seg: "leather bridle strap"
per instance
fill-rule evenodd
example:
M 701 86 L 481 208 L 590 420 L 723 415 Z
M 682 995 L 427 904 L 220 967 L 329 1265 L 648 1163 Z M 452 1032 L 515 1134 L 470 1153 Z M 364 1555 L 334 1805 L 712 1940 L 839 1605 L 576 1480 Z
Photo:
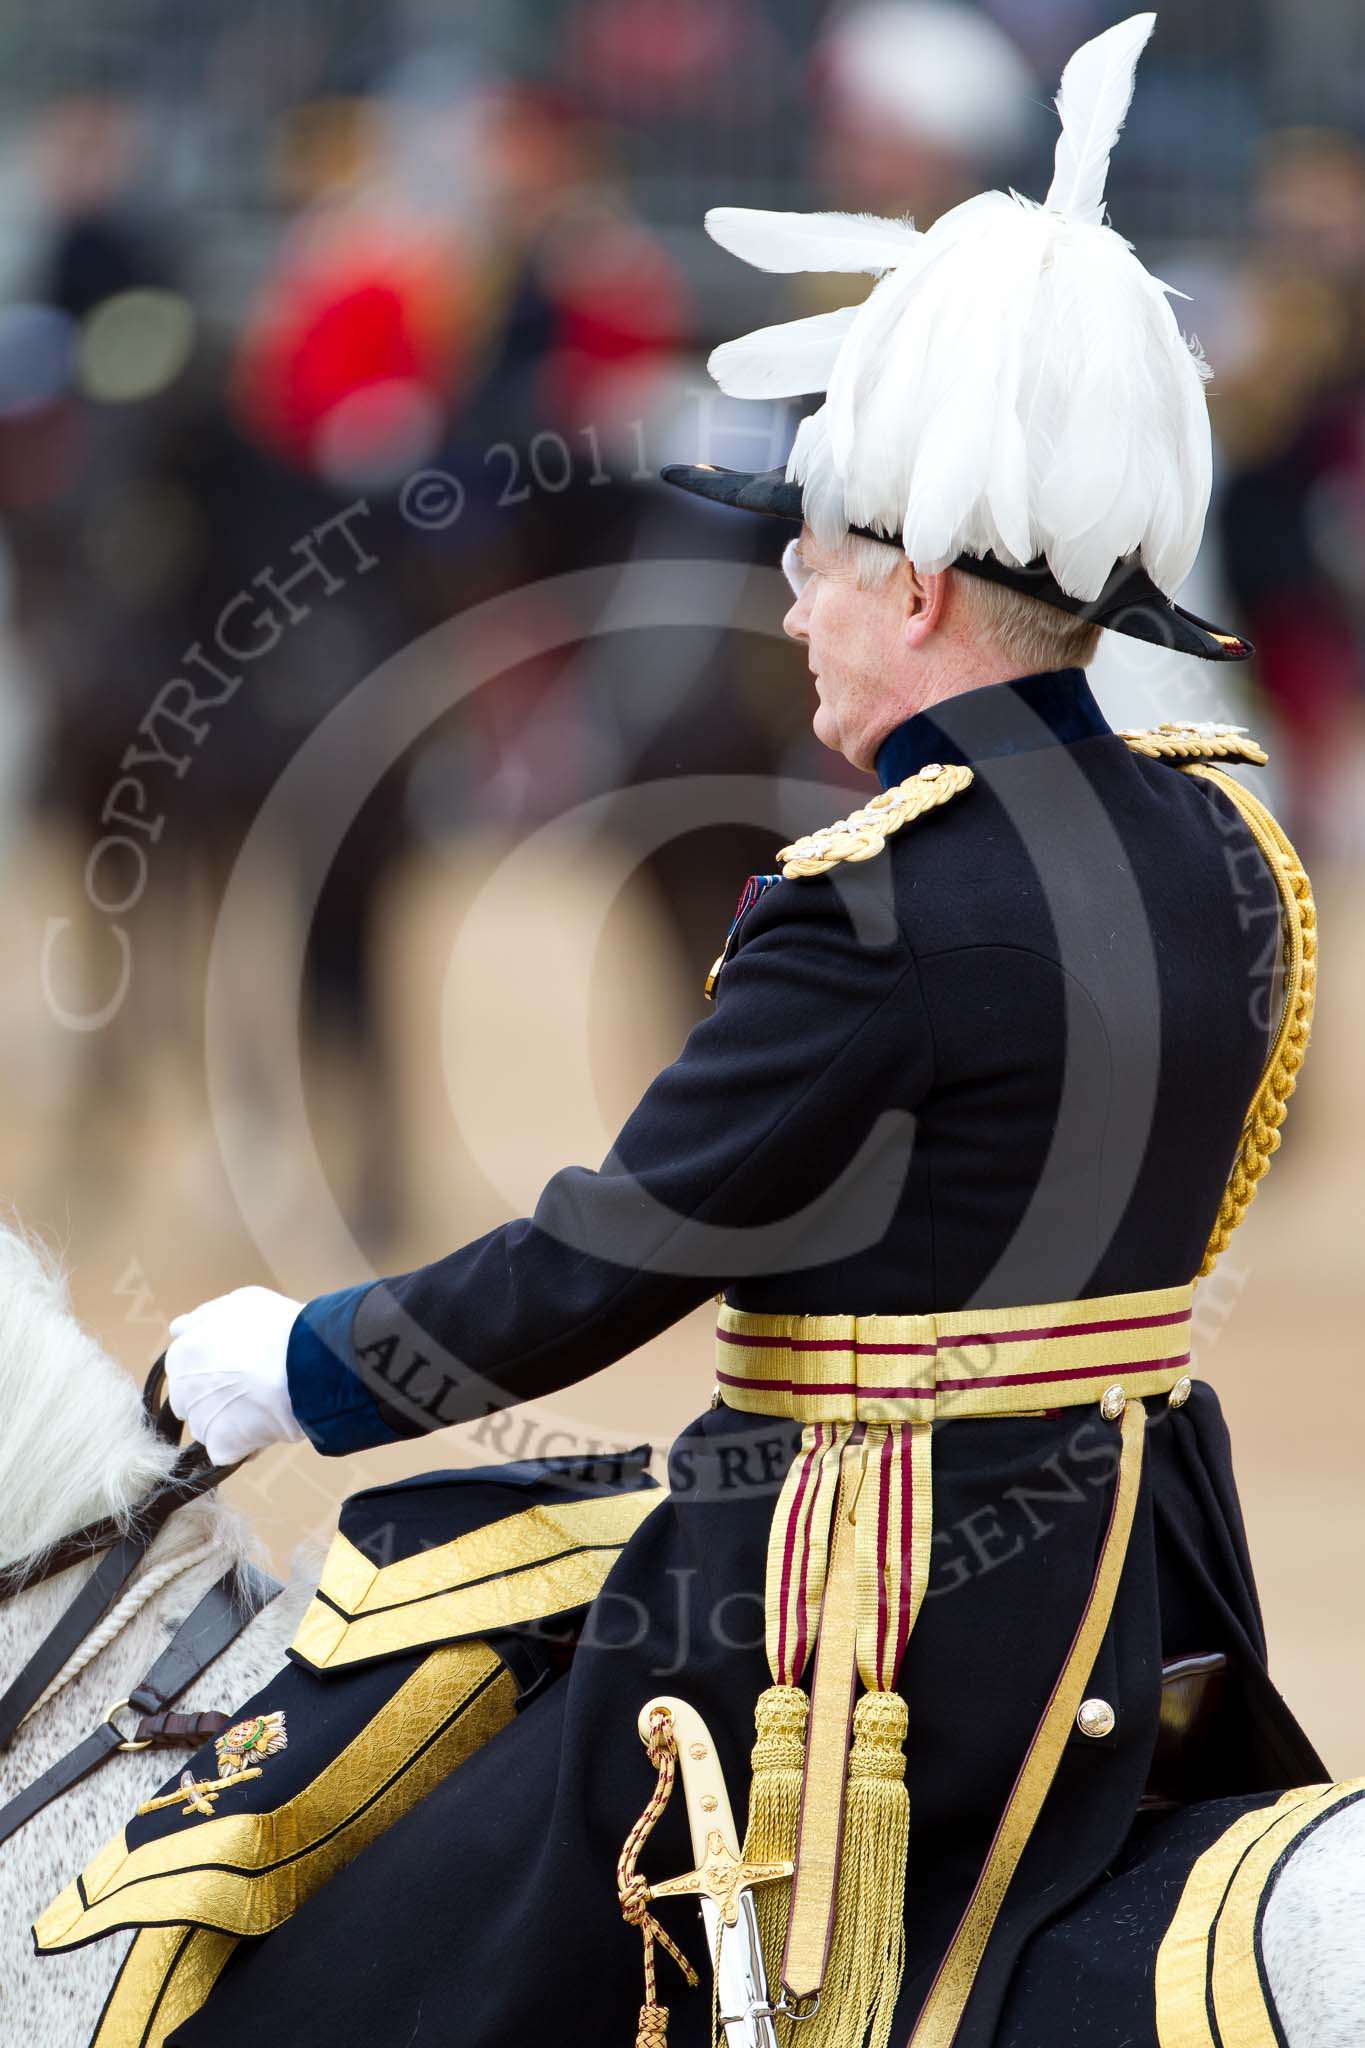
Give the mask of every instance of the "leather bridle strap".
M 282 1590 L 281 1584 L 251 1565 L 236 1566 L 212 1586 L 189 1615 L 139 1685 L 120 1706 L 134 1707 L 142 1713 L 158 1713 L 180 1695 Z M 0 1811 L 0 1845 L 27 1822 L 116 1751 L 144 1746 L 128 1740 L 109 1717 L 96 1729 Z
M 39 1560 L 28 1566 L 21 1564 L 0 1572 L 0 1604 L 25 1590 L 85 1562 L 99 1552 L 109 1548 L 130 1532 L 127 1520 L 107 1516 L 72 1533 L 43 1553 Z M 167 1397 L 166 1354 L 162 1353 L 154 1363 L 143 1386 L 142 1407 L 148 1425 L 162 1441 L 175 1447 L 182 1440 L 183 1424 L 170 1407 Z M 205 1453 L 198 1445 L 192 1445 L 181 1461 L 186 1471 L 162 1483 L 165 1487 L 207 1468 Z M 238 1466 L 218 1468 L 218 1479 L 227 1478 Z M 198 1485 L 182 1498 L 189 1499 L 207 1488 Z
M 20 1565 L 0 1573 L 0 1604 L 28 1589 L 88 1561 L 143 1526 L 145 1518 L 158 1513 L 157 1529 L 173 1510 L 223 1482 L 238 1467 L 206 1467 L 201 1449 L 195 1444 L 182 1457 L 182 1470 L 169 1476 L 135 1513 L 131 1522 L 110 1517 L 81 1529 L 49 1549 L 33 1567 Z
M 180 1506 L 214 1489 L 231 1470 L 201 1463 L 196 1446 L 192 1468 L 179 1476 L 173 1476 L 154 1492 L 138 1512 L 131 1527 L 114 1542 L 66 1610 L 0 1700 L 0 1751 L 7 1747 L 24 1718 L 81 1643 L 113 1607 L 165 1523 Z M 56 1573 L 50 1558 L 38 1578 L 22 1579 L 7 1588 L 11 1594 Z M 71 1562 L 78 1562 L 92 1554 L 87 1546 Z
M 164 1351 L 153 1364 L 144 1383 L 142 1398 L 144 1414 L 154 1430 L 163 1440 L 173 1445 L 179 1444 L 183 1434 L 183 1423 L 169 1405 L 166 1365 L 166 1355 Z

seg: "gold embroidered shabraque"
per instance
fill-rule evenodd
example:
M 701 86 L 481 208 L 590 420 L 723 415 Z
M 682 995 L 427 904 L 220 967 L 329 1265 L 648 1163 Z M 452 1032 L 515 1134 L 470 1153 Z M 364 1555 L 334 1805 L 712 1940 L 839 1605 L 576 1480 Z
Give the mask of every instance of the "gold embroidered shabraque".
M 664 1489 L 650 1489 L 558 1505 L 532 1508 L 385 1567 L 376 1566 L 340 1532 L 333 1538 L 316 1597 L 304 1613 L 291 1648 L 305 1664 L 320 1670 L 495 1631 L 585 1605 L 596 1597 L 627 1540 L 667 1496 Z
M 236 1937 L 186 1925 L 141 1929 L 128 1953 L 89 2048 L 162 2048 L 172 2032 L 200 2010 L 237 1944 Z
M 1281 2038 L 1267 2011 L 1255 1945 L 1256 1923 L 1272 1872 L 1295 1841 L 1334 1809 L 1362 1796 L 1365 1779 L 1340 1784 L 1311 1786 L 1288 1791 L 1277 1800 L 1240 1817 L 1204 1851 L 1192 1869 L 1157 1956 L 1155 1983 L 1157 2033 L 1161 2048 L 1276 2048 Z
M 42 1951 L 65 1949 L 124 1926 L 190 1920 L 239 1937 L 266 1933 L 514 1717 L 517 1682 L 486 1644 L 471 1642 L 433 1651 L 388 1702 L 311 1784 L 271 1813 L 219 1815 L 130 1849 L 123 1833 L 114 1838 L 42 1914 L 34 1930 Z

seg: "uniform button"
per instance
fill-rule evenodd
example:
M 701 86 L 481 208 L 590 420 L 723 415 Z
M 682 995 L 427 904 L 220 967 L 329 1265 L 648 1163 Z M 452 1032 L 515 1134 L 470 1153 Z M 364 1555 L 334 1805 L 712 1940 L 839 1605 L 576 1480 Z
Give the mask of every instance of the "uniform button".
M 1188 1399 L 1192 1390 L 1192 1379 L 1186 1374 L 1180 1378 L 1170 1390 L 1168 1396 L 1168 1404 L 1170 1408 L 1177 1409 L 1183 1406 Z
M 1099 1406 L 1102 1417 L 1108 1421 L 1118 1421 L 1123 1415 L 1126 1408 L 1127 1396 L 1121 1384 L 1115 1384 L 1106 1390 L 1101 1398 Z
M 722 1391 L 718 1383 L 713 1386 L 709 1405 L 712 1410 L 718 1409 L 722 1404 Z
M 1083 1702 L 1077 1712 L 1077 1726 L 1084 1735 L 1098 1739 L 1109 1735 L 1115 1729 L 1116 1717 L 1113 1707 L 1104 1699 L 1096 1697 Z
M 918 772 L 919 779 L 931 780 L 943 773 L 942 764 L 934 762 L 923 765 Z

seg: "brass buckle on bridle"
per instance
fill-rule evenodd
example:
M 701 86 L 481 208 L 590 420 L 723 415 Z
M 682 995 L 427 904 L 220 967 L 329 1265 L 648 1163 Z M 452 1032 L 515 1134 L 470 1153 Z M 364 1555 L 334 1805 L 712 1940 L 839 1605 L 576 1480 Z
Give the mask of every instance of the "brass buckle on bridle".
M 112 1704 L 105 1712 L 104 1720 L 120 1734 L 115 1717 L 124 1710 L 129 1708 L 131 1703 L 127 1697 Z M 125 1752 L 141 1751 L 153 1745 L 150 1739 L 139 1740 L 123 1736 L 118 1746 L 119 1750 Z

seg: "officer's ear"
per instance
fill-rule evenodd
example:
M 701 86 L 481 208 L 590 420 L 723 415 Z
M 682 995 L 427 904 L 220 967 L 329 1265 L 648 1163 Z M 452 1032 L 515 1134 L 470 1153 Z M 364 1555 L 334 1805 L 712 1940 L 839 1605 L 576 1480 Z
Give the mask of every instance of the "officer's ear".
M 905 575 L 906 611 L 901 630 L 901 637 L 910 648 L 919 650 L 940 625 L 946 601 L 948 576 L 946 571 L 927 574 L 920 572 L 913 562 L 907 562 Z

